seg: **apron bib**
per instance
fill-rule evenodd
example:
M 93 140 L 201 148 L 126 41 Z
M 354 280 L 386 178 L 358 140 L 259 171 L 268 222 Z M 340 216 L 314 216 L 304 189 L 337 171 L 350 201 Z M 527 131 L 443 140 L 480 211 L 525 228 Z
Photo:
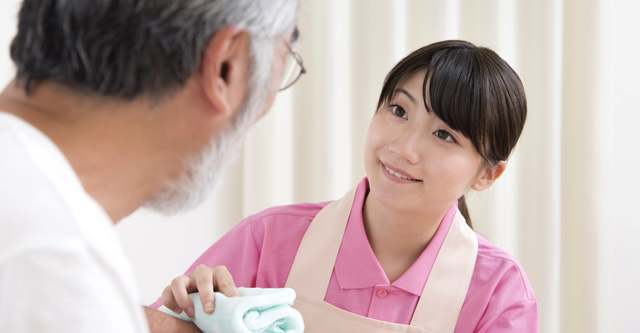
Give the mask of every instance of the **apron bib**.
M 432 268 L 409 325 L 386 322 L 357 315 L 334 306 L 324 301 L 325 296 L 352 206 L 356 190 L 354 189 L 344 197 L 325 206 L 312 221 L 301 242 L 285 286 L 295 289 L 297 296 L 293 306 L 302 314 L 307 332 L 412 332 L 449 333 L 454 331 L 461 308 L 464 301 L 474 268 L 478 249 L 477 236 L 466 224 L 458 210 Z

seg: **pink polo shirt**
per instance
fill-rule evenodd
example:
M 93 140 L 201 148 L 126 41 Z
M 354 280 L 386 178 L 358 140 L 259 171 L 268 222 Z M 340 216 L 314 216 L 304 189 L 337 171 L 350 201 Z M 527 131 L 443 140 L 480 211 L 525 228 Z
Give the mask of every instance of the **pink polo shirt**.
M 449 209 L 430 243 L 413 265 L 397 280 L 390 283 L 374 254 L 367 239 L 362 218 L 362 206 L 368 190 L 368 182 L 365 178 L 358 186 L 352 209 L 325 298 L 327 302 L 348 311 L 370 318 L 404 324 L 409 324 L 421 293 L 457 209 L 455 203 Z M 224 265 L 229 269 L 237 286 L 271 288 L 284 287 L 299 245 L 307 228 L 315 216 L 327 203 L 313 204 L 306 203 L 271 208 L 246 218 L 214 244 L 195 261 L 185 274 L 191 274 L 198 264 L 210 266 Z M 458 321 L 455 332 L 538 332 L 538 317 L 536 300 L 523 270 L 515 259 L 478 235 L 479 250 L 474 271 Z M 152 306 L 158 308 L 161 304 L 160 298 Z

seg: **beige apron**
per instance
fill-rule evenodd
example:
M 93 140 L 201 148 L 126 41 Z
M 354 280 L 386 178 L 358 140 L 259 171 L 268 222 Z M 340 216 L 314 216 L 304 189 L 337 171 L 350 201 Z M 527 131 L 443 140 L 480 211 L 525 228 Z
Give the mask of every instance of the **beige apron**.
M 324 301 L 325 296 L 354 199 L 355 188 L 343 198 L 331 203 L 321 210 L 311 223 L 302 240 L 285 286 L 293 288 L 297 295 L 294 307 L 300 311 L 304 319 L 306 332 L 429 332 L 434 333 L 453 332 L 474 270 L 478 247 L 476 234 L 467 226 L 463 217 L 457 212 L 435 262 L 409 325 L 386 322 L 365 317 L 343 310 Z

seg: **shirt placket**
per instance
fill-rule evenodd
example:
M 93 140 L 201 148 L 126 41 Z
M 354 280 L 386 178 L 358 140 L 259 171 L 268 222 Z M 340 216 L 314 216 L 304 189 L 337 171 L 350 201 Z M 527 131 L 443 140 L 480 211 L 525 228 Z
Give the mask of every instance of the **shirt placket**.
M 370 305 L 368 311 L 368 317 L 377 319 L 380 318 L 385 317 L 385 312 L 389 307 L 389 303 L 392 302 L 390 295 L 393 293 L 391 285 L 386 284 L 384 285 L 376 285 L 373 289 L 371 296 Z

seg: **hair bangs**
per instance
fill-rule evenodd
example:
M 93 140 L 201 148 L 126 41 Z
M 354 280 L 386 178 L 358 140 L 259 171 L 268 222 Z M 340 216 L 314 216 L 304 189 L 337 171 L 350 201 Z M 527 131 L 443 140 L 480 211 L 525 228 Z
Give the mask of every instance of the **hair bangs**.
M 434 55 L 426 72 L 423 85 L 423 99 L 426 107 L 426 90 L 428 86 L 431 108 L 427 108 L 454 130 L 459 132 L 469 139 L 474 145 L 477 151 L 486 159 L 493 159 L 487 155 L 485 135 L 489 129 L 487 125 L 489 115 L 484 112 L 487 108 L 487 86 L 479 67 L 479 61 L 471 49 L 446 49 Z

